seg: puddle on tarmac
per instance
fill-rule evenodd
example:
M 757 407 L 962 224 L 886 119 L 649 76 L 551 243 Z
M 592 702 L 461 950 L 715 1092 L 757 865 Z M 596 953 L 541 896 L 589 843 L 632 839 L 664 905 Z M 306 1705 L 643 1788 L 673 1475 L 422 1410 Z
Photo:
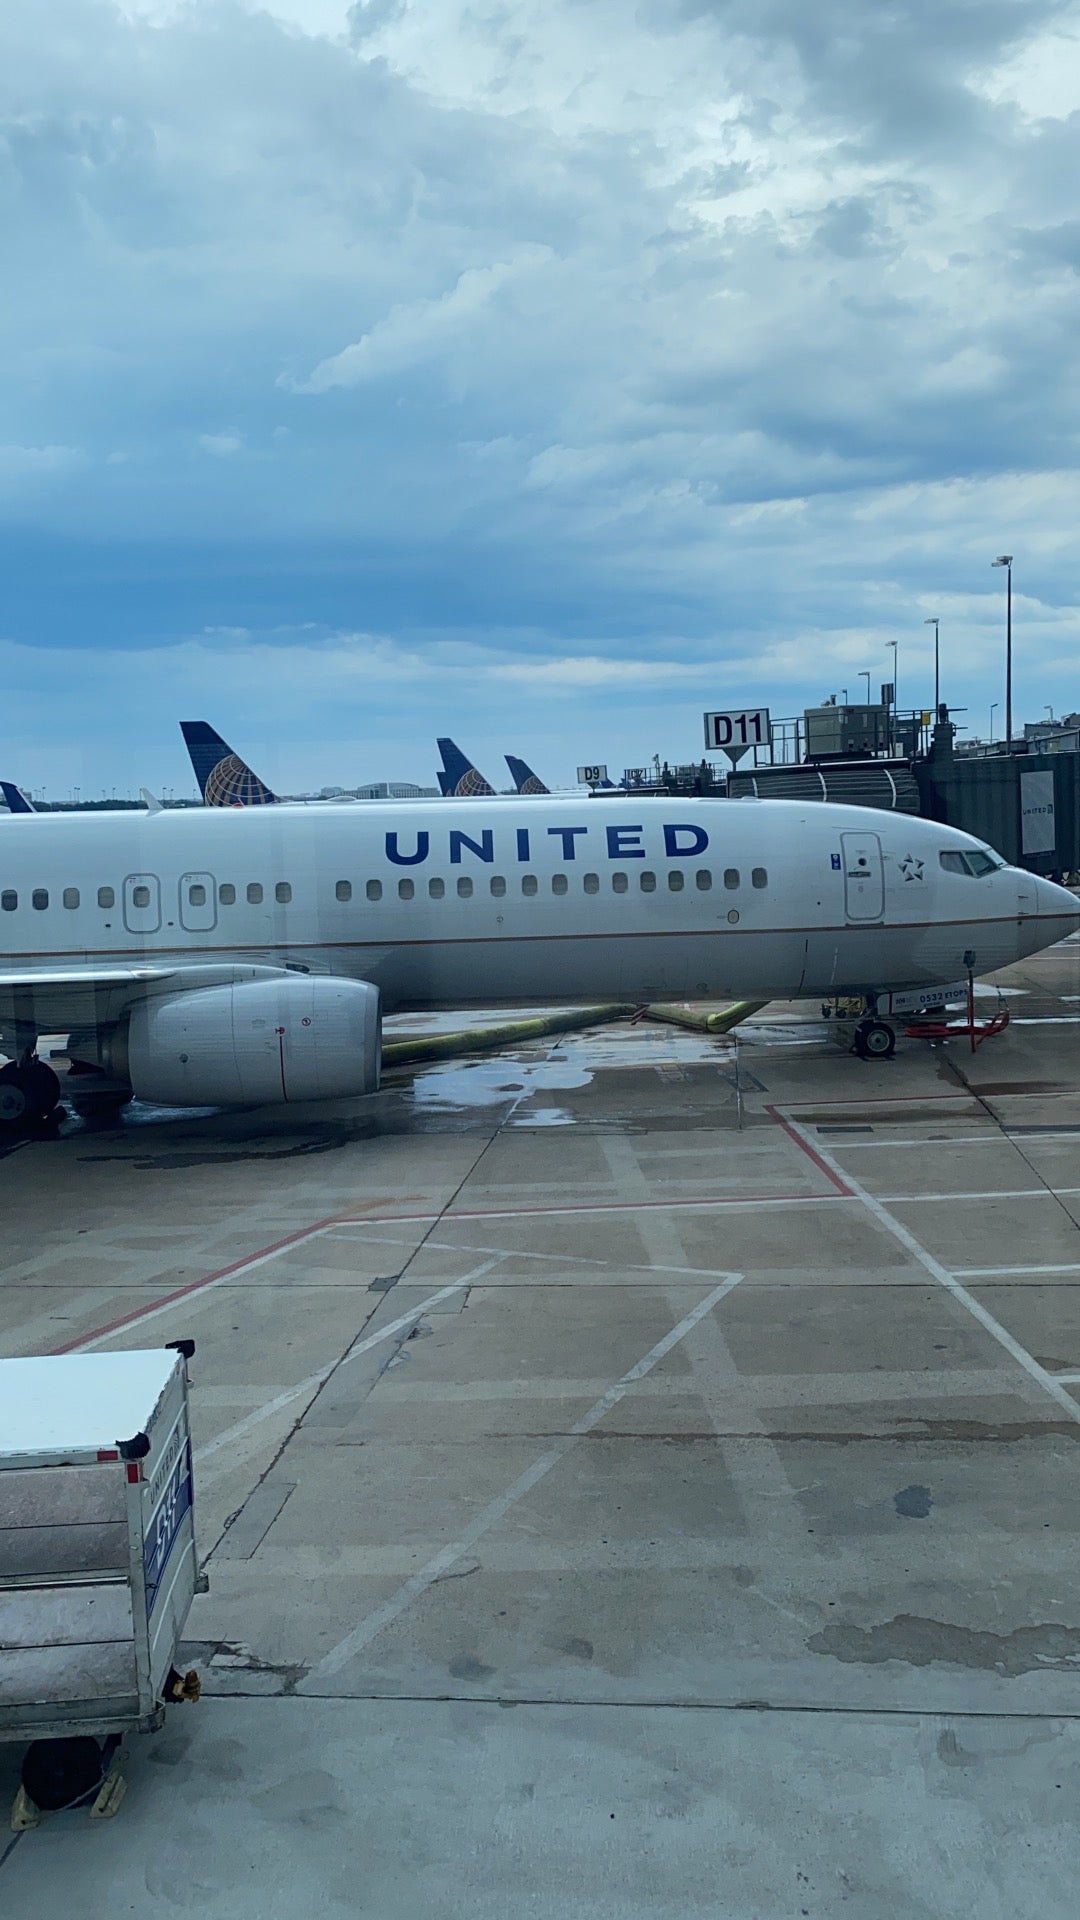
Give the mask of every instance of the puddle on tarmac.
M 537 1091 L 578 1089 L 591 1083 L 593 1075 L 585 1066 L 563 1059 L 508 1057 L 504 1055 L 476 1061 L 439 1063 L 416 1072 L 410 1095 L 417 1108 L 430 1112 L 489 1108 L 501 1105 L 516 1106 Z M 529 1125 L 571 1124 L 568 1114 L 559 1120 L 529 1115 Z M 541 1114 L 554 1114 L 561 1109 L 542 1109 Z

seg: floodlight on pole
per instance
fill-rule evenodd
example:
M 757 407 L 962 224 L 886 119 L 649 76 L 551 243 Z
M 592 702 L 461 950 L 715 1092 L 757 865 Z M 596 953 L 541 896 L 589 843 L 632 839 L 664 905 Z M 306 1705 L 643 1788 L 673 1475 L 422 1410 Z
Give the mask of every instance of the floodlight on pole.
M 1006 644 L 1006 743 L 1011 742 L 1012 734 L 1012 638 L 1011 615 L 1011 571 L 1013 555 L 1000 555 L 991 563 L 993 567 L 1005 567 L 1007 571 L 1007 621 Z
M 871 703 L 871 674 L 870 670 L 860 670 L 860 677 L 865 677 L 867 685 L 866 703 L 868 707 Z
M 933 625 L 935 629 L 934 654 L 934 717 L 937 721 L 940 702 L 939 647 L 939 617 L 933 615 L 925 620 L 924 624 Z

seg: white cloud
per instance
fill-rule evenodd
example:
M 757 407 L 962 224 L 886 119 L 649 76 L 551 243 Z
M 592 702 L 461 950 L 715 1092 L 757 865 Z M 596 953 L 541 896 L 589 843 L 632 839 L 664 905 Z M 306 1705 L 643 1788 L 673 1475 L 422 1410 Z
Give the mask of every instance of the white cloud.
M 552 257 L 550 248 L 522 245 L 507 258 L 484 267 L 470 267 L 460 274 L 452 287 L 434 299 L 424 299 L 395 307 L 360 339 L 320 363 L 306 380 L 295 384 L 295 391 L 320 394 L 334 387 L 351 387 L 414 367 L 438 355 L 468 331 L 505 285 L 531 270 L 540 268 Z
M 207 453 L 216 458 L 227 458 L 241 451 L 244 444 L 242 436 L 226 432 L 213 434 L 205 433 L 198 435 L 198 445 Z

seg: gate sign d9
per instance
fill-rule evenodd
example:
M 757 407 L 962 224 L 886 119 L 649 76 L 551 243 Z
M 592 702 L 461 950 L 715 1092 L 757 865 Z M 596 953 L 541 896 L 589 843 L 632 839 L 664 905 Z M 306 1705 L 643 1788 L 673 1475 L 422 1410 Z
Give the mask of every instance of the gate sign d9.
M 726 751 L 733 748 L 744 749 L 749 747 L 769 745 L 771 740 L 771 723 L 768 709 L 705 713 L 704 718 L 706 748 L 712 751 Z

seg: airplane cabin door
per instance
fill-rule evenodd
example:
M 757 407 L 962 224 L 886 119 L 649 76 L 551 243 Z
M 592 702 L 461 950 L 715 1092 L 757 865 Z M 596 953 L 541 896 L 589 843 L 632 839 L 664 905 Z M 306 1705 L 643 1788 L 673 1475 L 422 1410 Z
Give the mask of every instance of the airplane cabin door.
M 878 835 L 867 830 L 841 833 L 846 918 L 850 922 L 873 922 L 881 919 L 884 911 L 884 875 L 881 843 Z
M 211 874 L 203 872 L 190 872 L 181 876 L 179 883 L 179 916 L 182 927 L 189 931 L 212 931 L 216 925 L 216 881 Z
M 123 885 L 123 916 L 126 929 L 133 934 L 154 934 L 161 927 L 161 891 L 159 878 L 154 874 L 138 873 L 126 876 Z

